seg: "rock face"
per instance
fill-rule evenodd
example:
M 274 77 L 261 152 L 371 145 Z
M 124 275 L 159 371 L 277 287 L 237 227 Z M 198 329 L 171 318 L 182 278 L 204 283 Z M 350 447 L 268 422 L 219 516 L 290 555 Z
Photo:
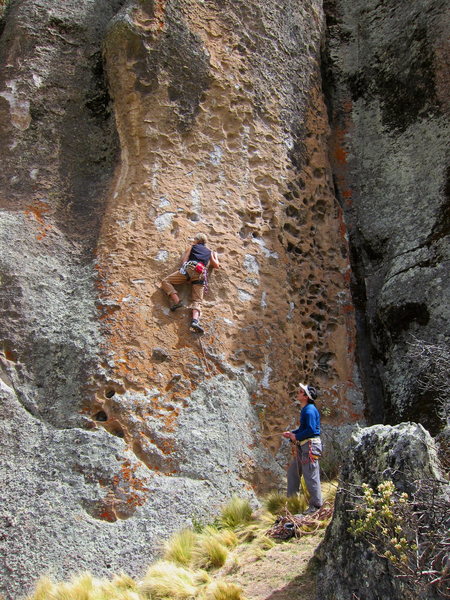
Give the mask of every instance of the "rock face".
M 324 64 L 324 80 L 332 125 L 332 155 L 337 192 L 346 215 L 351 251 L 354 295 L 357 317 L 361 373 L 373 420 L 395 423 L 407 419 L 421 422 L 435 435 L 446 423 L 435 402 L 436 388 L 420 390 L 421 365 L 413 347 L 416 339 L 448 348 L 449 295 L 448 260 L 449 195 L 448 172 L 449 120 L 448 40 L 449 22 L 446 2 L 439 0 L 414 0 L 410 2 L 381 1 L 327 0 L 324 5 L 327 16 L 327 39 Z
M 318 566 L 318 597 L 330 600 L 346 600 L 353 597 L 369 600 L 391 600 L 397 598 L 405 598 L 401 580 L 395 577 L 395 572 L 389 565 L 387 560 L 379 557 L 369 549 L 367 544 L 358 541 L 349 533 L 350 521 L 354 516 L 355 495 L 355 487 L 365 483 L 374 488 L 383 481 L 392 480 L 397 489 L 410 495 L 414 490 L 414 482 L 420 480 L 436 480 L 443 479 L 439 470 L 435 444 L 431 437 L 422 426 L 409 423 L 404 423 L 394 427 L 377 425 L 360 430 L 353 434 L 342 474 L 340 490 L 337 496 L 334 516 L 323 541 L 317 552 Z M 426 597 L 429 600 L 443 596 L 434 596 L 432 590 L 428 589 Z
M 210 0 L 0 0 L 0 140 L 4 159 L 0 173 L 0 285 L 2 329 L 0 355 L 2 475 L 0 591 L 8 600 L 26 592 L 43 571 L 62 578 L 84 568 L 100 576 L 124 570 L 138 576 L 158 550 L 160 540 L 192 519 L 208 519 L 233 492 L 249 495 L 283 484 L 288 455 L 278 433 L 296 424 L 299 412 L 289 397 L 300 380 L 318 385 L 327 442 L 346 437 L 356 422 L 416 418 L 435 432 L 443 425 L 432 403 L 434 389 L 423 398 L 416 392 L 420 366 L 410 355 L 411 334 L 434 343 L 446 343 L 445 264 L 448 253 L 448 201 L 444 200 L 448 88 L 446 80 L 444 2 L 417 0 L 411 2 L 326 0 L 324 12 L 321 0 Z M 178 267 L 181 254 L 197 232 L 207 233 L 210 246 L 219 252 L 221 268 L 211 274 L 202 317 L 207 333 L 201 339 L 188 331 L 189 289 L 180 291 L 186 307 L 171 314 L 159 281 Z
M 194 518 L 207 519 L 232 492 L 249 495 L 283 483 L 287 456 L 278 432 L 294 425 L 299 413 L 289 397 L 299 380 L 313 380 L 323 391 L 320 401 L 329 435 L 363 418 L 362 392 L 354 359 L 355 331 L 346 236 L 340 206 L 336 203 L 328 152 L 328 121 L 321 88 L 320 51 L 324 22 L 320 0 L 298 2 L 154 0 L 13 0 L 3 12 L 0 42 L 0 137 L 5 157 L 0 174 L 1 240 L 0 270 L 2 307 L 1 400 L 2 487 L 0 591 L 8 600 L 26 592 L 44 571 L 61 578 L 84 568 L 101 575 L 124 570 L 138 576 L 158 550 L 161 539 Z M 177 268 L 180 255 L 196 231 L 205 232 L 223 267 L 212 275 L 202 317 L 207 333 L 201 340 L 187 331 L 188 309 L 171 314 L 159 280 Z

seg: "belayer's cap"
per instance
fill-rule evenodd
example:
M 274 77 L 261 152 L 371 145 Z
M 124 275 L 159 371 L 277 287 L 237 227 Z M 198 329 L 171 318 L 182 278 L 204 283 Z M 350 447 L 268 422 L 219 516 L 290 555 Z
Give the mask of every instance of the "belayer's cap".
M 306 384 L 300 383 L 299 382 L 299 387 L 304 390 L 304 391 L 310 400 L 314 402 L 316 400 L 317 396 L 317 392 L 315 388 Z

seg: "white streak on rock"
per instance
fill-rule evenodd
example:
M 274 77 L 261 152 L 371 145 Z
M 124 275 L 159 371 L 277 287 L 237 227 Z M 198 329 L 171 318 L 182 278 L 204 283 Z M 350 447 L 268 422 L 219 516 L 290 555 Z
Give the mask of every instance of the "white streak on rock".
M 253 298 L 253 296 L 247 292 L 241 289 L 238 289 L 238 294 L 239 300 L 241 300 L 243 302 L 248 302 L 252 300 Z
M 259 267 L 258 263 L 256 259 L 253 255 L 246 254 L 244 258 L 243 265 L 247 272 L 259 274 Z
M 223 154 L 223 150 L 222 149 L 219 145 L 215 145 L 213 151 L 209 154 L 211 162 L 215 165 L 219 165 L 221 162 Z
M 268 305 L 267 304 L 266 297 L 267 299 L 267 294 L 265 291 L 262 293 L 260 305 L 262 309 L 267 308 Z
M 155 257 L 155 260 L 159 262 L 165 262 L 168 260 L 169 256 L 169 252 L 165 250 L 160 250 Z
M 263 254 L 267 257 L 274 258 L 278 259 L 279 257 L 278 253 L 272 251 L 267 248 L 264 240 L 257 238 L 253 238 L 251 241 L 254 243 L 258 244 L 261 248 Z
M 155 226 L 158 231 L 163 231 L 171 227 L 173 218 L 176 214 L 172 212 L 168 212 L 158 216 L 155 220 Z
M 6 91 L 0 92 L 0 97 L 3 97 L 8 103 L 10 108 L 11 124 L 21 131 L 27 130 L 31 122 L 31 117 L 29 109 L 30 108 L 30 104 L 28 100 L 20 100 L 16 94 L 16 82 L 12 81 L 8 81 L 6 84 L 10 91 Z

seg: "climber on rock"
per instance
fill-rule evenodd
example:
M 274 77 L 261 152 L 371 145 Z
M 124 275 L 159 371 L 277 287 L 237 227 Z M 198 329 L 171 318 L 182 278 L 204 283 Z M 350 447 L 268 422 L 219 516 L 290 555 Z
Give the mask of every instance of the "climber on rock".
M 309 514 L 318 510 L 322 505 L 322 496 L 321 492 L 319 459 L 322 453 L 322 445 L 320 437 L 320 415 L 315 405 L 317 390 L 312 386 L 300 383 L 297 397 L 301 407 L 299 427 L 291 432 L 287 431 L 281 434 L 295 444 L 294 453 L 294 459 L 288 468 L 287 477 L 288 482 L 287 489 L 287 495 L 292 496 L 298 493 L 300 485 L 300 478 L 302 474 L 310 496 L 309 507 L 305 514 Z
M 204 329 L 200 326 L 199 321 L 201 314 L 201 306 L 207 282 L 208 265 L 218 269 L 220 265 L 217 254 L 206 247 L 207 237 L 202 233 L 198 233 L 194 239 L 194 243 L 186 249 L 181 260 L 181 268 L 168 276 L 161 282 L 161 287 L 169 297 L 172 302 L 169 310 L 174 311 L 183 306 L 174 285 L 181 285 L 187 282 L 191 283 L 192 305 L 192 318 L 190 326 L 193 331 L 199 333 L 204 333 Z

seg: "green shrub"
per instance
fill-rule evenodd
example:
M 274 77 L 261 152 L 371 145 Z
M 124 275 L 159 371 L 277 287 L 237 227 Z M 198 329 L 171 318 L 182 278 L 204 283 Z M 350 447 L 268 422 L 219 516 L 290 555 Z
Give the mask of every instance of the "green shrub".
M 375 554 L 386 559 L 397 571 L 402 580 L 404 599 L 426 597 L 432 587 L 443 598 L 449 590 L 450 576 L 448 568 L 448 550 L 450 543 L 447 481 L 427 479 L 414 482 L 414 490 L 411 498 L 407 493 L 397 490 L 393 482 L 388 480 L 380 483 L 374 491 L 366 482 L 352 492 L 355 518 L 351 520 L 349 530 L 354 536 L 365 540 Z
M 11 0 L 0 0 L 0 19 L 3 17 L 5 12 L 9 6 Z

